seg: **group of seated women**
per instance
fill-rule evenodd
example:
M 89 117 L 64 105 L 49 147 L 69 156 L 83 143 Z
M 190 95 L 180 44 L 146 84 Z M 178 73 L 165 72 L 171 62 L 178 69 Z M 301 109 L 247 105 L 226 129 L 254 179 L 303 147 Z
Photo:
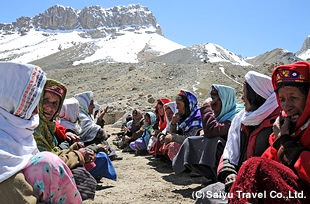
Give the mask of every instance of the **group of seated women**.
M 93 97 L 91 92 L 77 94 L 72 98 L 65 100 L 67 89 L 62 83 L 46 78 L 46 74 L 38 66 L 6 62 L 0 62 L 0 78 L 1 83 L 0 94 L 0 135 L 2 139 L 0 146 L 0 154 L 1 162 L 0 173 L 1 203 L 82 203 L 82 200 L 94 199 L 97 185 L 97 179 L 105 178 L 116 180 L 117 176 L 111 160 L 115 159 L 116 154 L 106 141 L 107 135 L 103 128 L 102 119 L 104 112 L 100 112 L 97 123 L 92 117 Z
M 115 144 L 125 152 L 132 151 L 139 155 L 151 154 L 171 162 L 173 170 L 178 174 L 186 170 L 194 174 L 202 176 L 210 180 L 210 184 L 200 190 L 201 195 L 210 195 L 212 196 L 198 196 L 195 203 L 306 203 L 310 195 L 310 170 L 309 155 L 310 141 L 309 137 L 310 107 L 309 87 L 310 79 L 310 64 L 306 62 L 297 62 L 292 64 L 277 66 L 270 77 L 254 71 L 249 71 L 245 76 L 242 99 L 243 105 L 237 104 L 235 91 L 232 87 L 216 84 L 211 85 L 208 97 L 199 108 L 197 98 L 194 93 L 181 89 L 174 100 L 159 97 L 155 106 L 155 110 L 144 113 L 139 109 L 134 109 L 131 116 L 132 120 L 124 125 L 124 131 L 117 136 Z M 53 80 L 46 80 L 44 72 L 36 66 L 2 62 L 0 66 L 1 87 L 0 92 L 0 134 L 3 141 L 0 145 L 0 157 L 3 164 L 0 168 L 1 201 L 9 195 L 13 202 L 50 202 L 64 200 L 68 203 L 81 203 L 83 199 L 94 199 L 97 178 L 107 177 L 116 181 L 116 173 L 111 161 L 118 157 L 107 141 L 109 136 L 104 130 L 103 116 L 107 110 L 98 113 L 97 122 L 92 114 L 95 108 L 92 91 L 76 94 L 73 98 L 65 99 L 67 89 L 64 85 Z M 218 194 L 226 193 L 224 198 Z M 17 80 L 7 80 L 13 78 Z
M 142 110 L 136 109 L 133 113 L 133 125 L 129 126 L 124 135 L 120 137 L 124 148 L 129 148 L 137 154 L 141 151 L 170 160 L 173 169 L 177 174 L 187 170 L 195 175 L 203 176 L 211 182 L 202 190 L 200 195 L 214 195 L 209 197 L 203 196 L 198 197 L 195 203 L 278 203 L 282 202 L 293 203 L 305 203 L 310 194 L 309 159 L 310 137 L 306 136 L 309 129 L 310 115 L 307 104 L 310 104 L 308 95 L 310 75 L 310 64 L 306 62 L 297 62 L 292 64 L 279 66 L 272 72 L 272 77 L 250 70 L 245 76 L 242 99 L 243 105 L 236 103 L 235 90 L 229 86 L 214 84 L 210 87 L 209 96 L 199 109 L 196 95 L 186 90 L 180 90 L 174 101 L 166 98 L 159 98 L 155 107 L 155 116 L 149 112 L 144 114 L 144 121 Z M 231 196 L 222 197 L 219 193 L 224 193 Z M 284 196 L 274 196 L 280 194 Z

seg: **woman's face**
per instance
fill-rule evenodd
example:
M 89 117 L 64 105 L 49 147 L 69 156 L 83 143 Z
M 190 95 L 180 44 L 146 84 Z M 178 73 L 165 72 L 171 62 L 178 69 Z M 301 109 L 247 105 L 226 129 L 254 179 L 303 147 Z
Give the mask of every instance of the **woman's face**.
M 159 104 L 157 104 L 157 107 L 159 115 L 162 116 L 164 115 L 164 110 L 163 105 Z
M 185 114 L 185 103 L 184 102 L 180 100 L 176 100 L 176 103 L 177 107 L 175 108 L 177 108 L 179 113 L 183 115 Z
M 174 114 L 172 110 L 169 108 L 166 109 L 166 114 L 169 121 L 171 121 Z
M 137 121 L 138 120 L 138 116 L 137 112 L 133 111 L 132 116 L 133 116 L 133 120 Z
M 306 97 L 301 91 L 299 88 L 292 86 L 287 86 L 280 88 L 278 91 L 278 95 L 280 103 L 282 108 L 285 112 L 287 115 L 289 119 L 290 117 L 293 121 L 297 121 L 300 116 L 301 116 L 306 105 Z
M 245 111 L 249 112 L 251 110 L 251 106 L 248 100 L 246 95 L 247 93 L 246 92 L 246 88 L 244 84 L 243 86 L 243 94 L 241 99 L 244 101 Z
M 43 114 L 47 120 L 52 120 L 53 117 L 57 111 L 59 107 L 60 103 L 60 96 L 57 95 L 53 93 L 46 91 L 44 95 L 43 102 Z
M 91 114 L 92 114 L 95 107 L 94 102 L 93 104 L 93 99 L 92 101 L 91 99 L 90 104 L 88 108 L 88 113 Z
M 151 122 L 149 115 L 145 115 L 145 121 L 148 126 L 152 123 Z
M 222 107 L 222 103 L 219 97 L 217 96 L 211 96 L 212 100 L 211 107 L 214 113 L 215 118 L 216 117 L 220 115 Z

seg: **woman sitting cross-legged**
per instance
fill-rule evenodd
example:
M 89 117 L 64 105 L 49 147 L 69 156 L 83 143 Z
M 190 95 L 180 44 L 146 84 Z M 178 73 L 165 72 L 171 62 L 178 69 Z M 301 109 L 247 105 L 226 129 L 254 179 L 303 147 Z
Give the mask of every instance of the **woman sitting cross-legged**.
M 173 115 L 177 113 L 178 111 L 176 107 L 176 102 L 167 102 L 169 103 L 165 103 L 163 107 L 164 109 L 166 120 L 166 126 L 162 131 L 157 134 L 157 137 L 155 134 L 151 134 L 151 135 L 147 149 L 148 149 L 149 153 L 157 156 L 163 156 L 163 150 L 164 144 L 159 141 L 158 138 L 160 138 L 162 135 L 163 137 L 168 134 L 169 134 L 170 126 L 171 120 L 172 122 Z
M 173 159 L 178 152 L 183 142 L 187 137 L 191 136 L 196 135 L 198 130 L 202 128 L 201 117 L 200 111 L 197 105 L 198 101 L 195 95 L 188 91 L 184 90 L 180 90 L 176 98 L 176 102 L 178 111 L 179 112 L 174 115 L 170 124 L 170 130 L 169 134 L 160 136 L 159 140 L 161 143 L 165 143 L 162 149 L 164 155 L 167 155 L 171 162 Z
M 48 152 L 39 152 L 33 136 L 34 129 L 39 125 L 39 119 L 37 106 L 46 81 L 45 74 L 38 66 L 6 62 L 0 62 L 0 135 L 1 139 L 0 146 L 0 203 L 14 204 L 17 203 L 82 203 L 81 195 L 78 190 L 71 172 L 67 165 L 55 154 Z
M 144 129 L 142 136 L 129 144 L 130 148 L 134 150 L 135 150 L 136 154 L 140 155 L 142 154 L 146 154 L 147 152 L 147 146 L 149 142 L 151 132 L 153 131 L 153 127 L 152 126 L 155 122 L 156 121 L 156 117 L 154 113 L 152 112 L 147 112 L 144 116 L 144 126 L 141 127 Z
M 230 202 L 233 203 L 309 203 L 310 195 L 310 165 L 309 161 L 310 155 L 310 130 L 309 126 L 310 116 L 310 98 L 309 94 L 310 74 L 310 64 L 306 62 L 298 62 L 291 64 L 278 66 L 273 72 L 272 77 L 273 86 L 277 94 L 278 103 L 283 108 L 283 114 L 279 116 L 274 124 L 274 130 L 270 137 L 270 142 L 271 146 L 265 151 L 261 158 L 252 158 L 245 162 L 241 167 L 230 192 L 232 194 Z M 246 192 L 251 195 L 260 194 L 265 195 L 262 199 L 254 196 L 242 197 L 238 195 L 237 191 L 242 192 Z
M 245 76 L 245 80 L 243 86 L 243 92 L 242 99 L 244 102 L 244 109 L 239 112 L 233 119 L 227 135 L 227 141 L 224 150 L 222 159 L 218 167 L 218 173 L 217 178 L 219 182 L 209 185 L 200 191 L 205 192 L 211 192 L 212 195 L 216 192 L 229 191 L 237 176 L 240 166 L 247 160 L 252 157 L 260 157 L 269 145 L 269 135 L 273 132 L 272 127 L 275 120 L 279 115 L 281 110 L 277 102 L 276 95 L 273 89 L 271 78 L 265 75 L 250 70 Z M 218 199 L 214 198 L 205 198 L 203 199 L 197 199 L 195 203 L 210 203 L 214 202 L 223 203 L 222 197 Z
M 132 115 L 133 119 L 131 123 L 127 128 L 125 132 L 120 141 L 118 141 L 117 145 L 118 147 L 123 149 L 122 152 L 129 152 L 134 151 L 129 146 L 130 143 L 141 137 L 144 131 L 143 124 L 144 126 L 144 119 L 142 111 L 138 109 L 134 109 L 132 113 Z
M 236 104 L 235 90 L 230 87 L 222 85 L 212 84 L 209 94 L 211 96 L 207 98 L 200 110 L 202 118 L 203 136 L 189 137 L 185 139 L 178 153 L 174 159 L 172 165 L 175 172 L 179 173 L 183 172 L 186 168 L 190 169 L 194 173 L 199 174 L 211 180 L 216 181 L 218 164 L 226 143 L 228 131 L 232 120 L 237 113 L 245 106 Z
M 58 146 L 59 142 L 58 140 L 60 131 L 58 130 L 59 126 L 56 126 L 56 119 L 61 109 L 66 93 L 67 89 L 60 83 L 54 80 L 48 79 L 45 85 L 40 99 L 39 106 L 39 112 L 40 122 L 39 126 L 35 129 L 34 136 L 39 150 L 52 152 L 58 155 L 68 166 L 71 170 L 73 174 L 79 190 L 82 196 L 82 200 L 90 199 L 94 199 L 97 182 L 89 172 L 84 168 L 84 164 L 94 163 L 96 157 L 95 153 L 91 150 L 80 145 L 80 143 L 75 143 L 68 148 L 69 149 L 60 150 Z
M 81 128 L 81 133 L 80 131 L 79 135 L 81 139 L 81 142 L 84 142 L 85 146 L 102 144 L 103 145 L 108 149 L 108 155 L 111 160 L 119 159 L 123 158 L 118 156 L 110 145 L 107 140 L 109 136 L 105 130 L 104 129 L 104 121 L 103 117 L 106 112 L 108 107 L 103 111 L 99 113 L 99 115 L 96 122 L 95 119 L 94 121 L 92 114 L 95 107 L 93 99 L 93 92 L 89 91 L 81 93 L 75 95 L 74 98 L 78 100 L 79 104 L 79 110 L 78 121 Z

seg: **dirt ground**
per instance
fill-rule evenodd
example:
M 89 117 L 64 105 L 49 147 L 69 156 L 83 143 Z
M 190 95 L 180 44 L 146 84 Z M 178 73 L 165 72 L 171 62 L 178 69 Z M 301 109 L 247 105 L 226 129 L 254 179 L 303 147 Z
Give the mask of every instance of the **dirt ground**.
M 184 172 L 180 174 L 176 175 L 172 168 L 171 163 L 155 157 L 151 155 L 141 156 L 137 156 L 133 153 L 123 152 L 114 145 L 112 145 L 118 155 L 122 156 L 124 160 L 117 160 L 112 162 L 116 170 L 118 176 L 117 181 L 102 178 L 97 187 L 96 195 L 94 201 L 88 200 L 84 201 L 85 204 L 120 203 L 136 203 L 134 204 L 157 203 L 194 203 L 194 200 L 192 196 L 193 192 L 200 190 L 206 184 L 207 180 L 202 177 L 190 177 L 188 172 Z M 104 127 L 110 133 L 119 131 L 119 128 L 112 128 L 110 124 Z M 116 136 L 112 135 L 108 140 L 111 145 L 113 140 Z

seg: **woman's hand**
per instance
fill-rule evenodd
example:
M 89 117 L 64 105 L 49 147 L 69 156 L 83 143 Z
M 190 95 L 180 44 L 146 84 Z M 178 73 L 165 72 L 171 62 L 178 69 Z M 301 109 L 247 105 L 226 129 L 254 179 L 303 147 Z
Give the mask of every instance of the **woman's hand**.
M 79 150 L 80 148 L 84 148 L 85 146 L 83 142 L 79 142 L 77 143 L 79 147 Z
M 164 138 L 164 143 L 166 144 L 172 142 L 172 135 L 171 134 L 167 134 Z
M 172 124 L 176 124 L 181 118 L 181 114 L 179 113 L 177 113 L 173 115 L 171 122 Z
M 158 130 L 154 130 L 151 132 L 151 136 L 154 136 L 158 138 L 160 136 L 158 135 L 162 133 Z
M 104 110 L 100 110 L 99 113 L 98 119 L 102 120 L 105 114 L 106 114 L 109 107 L 110 106 L 106 106 Z
M 80 137 L 75 134 L 71 132 L 66 132 L 65 134 L 67 138 L 68 141 L 72 141 L 72 143 L 77 142 L 81 141 L 80 140 Z
M 158 136 L 159 142 L 162 144 L 164 144 L 165 135 L 162 133 L 161 132 Z
M 273 129 L 274 133 L 276 139 L 282 135 L 289 134 L 289 130 L 291 122 L 289 118 L 281 116 L 278 116 L 273 125 Z
M 203 102 L 203 106 L 207 104 L 210 105 L 211 105 L 212 101 L 213 101 L 211 97 L 209 97 Z
M 126 136 L 123 137 L 126 144 L 127 143 L 131 140 L 131 137 L 130 137 L 126 135 Z
M 98 148 L 99 146 L 99 151 L 101 152 L 105 152 L 108 156 L 109 153 L 109 151 L 107 147 L 108 146 L 106 146 L 102 144 L 97 144 Z
M 226 192 L 229 192 L 233 184 L 234 183 L 237 176 L 236 174 L 230 174 L 226 177 L 225 182 L 225 188 Z
M 87 148 L 82 148 L 78 150 L 83 154 L 85 162 L 86 163 L 94 162 L 96 159 L 96 155 L 91 149 Z

